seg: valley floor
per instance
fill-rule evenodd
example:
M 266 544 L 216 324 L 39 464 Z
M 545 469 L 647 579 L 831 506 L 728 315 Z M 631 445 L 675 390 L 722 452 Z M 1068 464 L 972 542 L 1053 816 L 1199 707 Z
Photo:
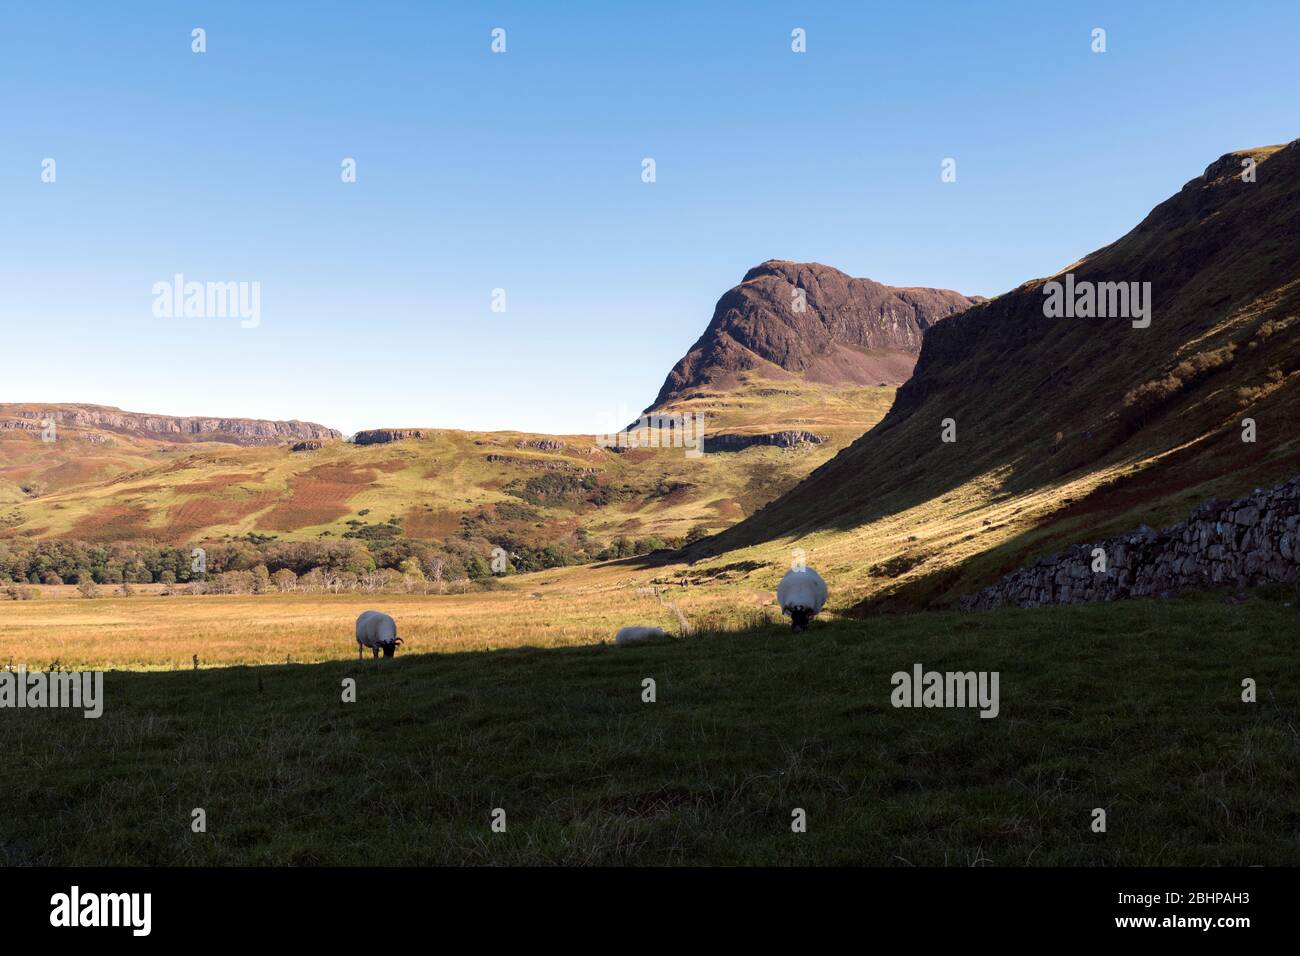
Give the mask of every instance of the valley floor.
M 0 864 L 496 864 L 1275 865 L 1300 861 L 1296 588 L 1269 588 L 1238 603 L 1217 592 L 1169 600 L 972 614 L 938 613 L 820 622 L 802 636 L 770 623 L 640 647 L 586 646 L 610 604 L 595 595 L 572 629 L 543 640 L 526 627 L 527 610 L 548 605 L 527 592 L 418 600 L 441 609 L 477 599 L 484 615 L 513 614 L 521 647 L 436 653 L 413 622 L 415 655 L 358 663 L 332 625 L 312 638 L 310 627 L 288 645 L 296 617 L 324 628 L 322 613 L 346 621 L 365 600 L 131 598 L 18 607 L 19 625 L 27 650 L 67 633 L 62 608 L 98 615 L 83 633 L 85 644 L 57 649 L 69 661 L 107 660 L 108 651 L 89 634 L 125 629 L 154 602 L 249 617 L 248 600 L 277 615 L 273 625 L 251 621 L 223 647 L 249 640 L 260 625 L 269 658 L 330 656 L 325 663 L 106 674 L 104 716 L 94 721 L 70 711 L 1 711 Z M 973 709 L 897 709 L 891 705 L 891 675 L 920 663 L 925 669 L 1000 672 L 1000 713 L 985 720 Z M 3 609 L 6 655 L 16 648 L 12 605 Z M 807 833 L 790 830 L 794 809 L 807 811 Z M 1244 678 L 1257 682 L 1258 702 L 1241 701 Z M 1107 831 L 1092 832 L 1093 808 L 1106 809 Z M 206 833 L 190 829 L 195 808 L 206 811 Z M 496 808 L 505 810 L 506 833 L 490 829 Z M 340 700 L 348 678 L 356 680 L 356 703 Z M 439 618 L 470 626 L 465 607 Z M 642 702 L 645 679 L 655 680 L 656 702 Z
M 400 655 L 491 650 L 525 645 L 549 648 L 599 644 L 627 623 L 655 625 L 677 633 L 678 619 L 668 604 L 678 604 L 693 627 L 717 632 L 779 621 L 780 613 L 772 604 L 777 572 L 768 570 L 760 582 L 715 583 L 687 588 L 652 583 L 656 577 L 677 579 L 685 572 L 649 569 L 634 561 L 570 568 L 506 578 L 491 590 L 433 595 L 378 593 L 160 596 L 143 591 L 134 596 L 90 599 L 50 596 L 51 587 L 36 601 L 0 601 L 0 666 L 25 664 L 31 669 L 106 669 L 151 670 L 191 669 L 196 656 L 200 668 L 243 664 L 316 663 L 357 658 L 353 624 L 362 610 L 377 609 L 393 615 L 405 644 Z

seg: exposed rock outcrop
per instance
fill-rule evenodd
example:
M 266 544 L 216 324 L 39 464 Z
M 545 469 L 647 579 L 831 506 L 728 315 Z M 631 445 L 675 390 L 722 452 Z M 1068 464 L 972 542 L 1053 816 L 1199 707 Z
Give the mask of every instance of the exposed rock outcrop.
M 567 446 L 565 442 L 559 439 L 543 438 L 541 439 L 529 439 L 521 440 L 517 443 L 517 447 L 524 448 L 534 448 L 542 451 L 557 452 L 565 450 Z
M 563 459 L 526 458 L 495 453 L 490 453 L 483 456 L 486 462 L 546 471 L 559 471 L 579 475 L 594 475 L 600 472 L 599 468 L 577 466 Z
M 114 407 L 93 405 L 59 404 L 50 406 L 28 405 L 0 405 L 0 428 L 18 428 L 40 430 L 44 421 L 52 421 L 65 428 L 96 429 L 143 437 L 179 441 L 218 441 L 241 445 L 273 445 L 289 440 L 342 437 L 340 432 L 312 422 L 260 420 L 241 418 L 189 417 L 127 412 Z
M 865 278 L 855 278 L 826 265 L 770 260 L 748 271 L 741 283 L 723 295 L 705 332 L 670 372 L 651 409 L 680 398 L 686 390 L 712 383 L 726 388 L 728 376 L 738 372 L 799 373 L 818 383 L 861 386 L 904 382 L 911 373 L 926 328 L 983 300 L 948 290 L 921 288 L 893 288 Z
M 1148 527 L 1092 545 L 1080 545 L 1009 574 L 990 587 L 961 599 L 960 606 L 965 610 L 1113 600 L 1131 597 L 1171 595 L 1183 590 L 1216 585 L 1246 586 L 1300 580 L 1300 481 L 1300 476 L 1271 490 L 1257 490 L 1248 497 L 1227 503 L 1212 499 L 1205 502 L 1183 522 L 1158 532 Z M 1095 570 L 1097 548 L 1104 557 L 1105 571 Z
M 788 430 L 774 433 L 745 435 L 741 434 L 724 434 L 705 437 L 704 447 L 706 452 L 731 452 L 740 451 L 753 446 L 774 446 L 784 448 L 791 448 L 806 444 L 816 445 L 824 443 L 825 439 L 814 433 L 801 430 Z
M 423 438 L 425 433 L 419 429 L 373 429 L 357 432 L 352 439 L 353 443 L 359 445 L 366 445 L 388 443 L 402 440 Z

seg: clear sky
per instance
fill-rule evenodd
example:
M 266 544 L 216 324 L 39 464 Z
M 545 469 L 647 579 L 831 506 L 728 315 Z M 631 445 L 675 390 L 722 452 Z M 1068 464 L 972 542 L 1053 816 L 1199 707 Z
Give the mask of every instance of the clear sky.
M 720 295 L 765 258 L 815 260 L 890 284 L 938 286 L 989 296 L 1055 270 L 1121 235 L 1222 153 L 1300 136 L 1300 3 L 1288 2 L 615 3 L 169 2 L 3 3 L 0 13 L 0 401 L 91 402 L 150 412 L 310 419 L 345 430 L 396 425 L 588 433 L 651 401 L 670 367 L 702 332 Z M 187 280 L 261 283 L 260 326 L 246 330 L 236 318 L 157 318 L 152 287 L 180 272 Z M 340 181 L 344 157 L 357 160 L 357 183 Z M 941 162 L 957 159 L 957 182 L 940 182 Z M 207 53 L 191 52 L 193 28 L 206 29 Z M 793 28 L 806 29 L 807 53 L 791 52 Z M 506 53 L 491 53 L 491 30 L 506 30 Z M 1106 29 L 1106 53 L 1091 52 L 1093 28 Z M 643 158 L 656 160 L 656 182 L 642 182 Z M 41 182 L 43 159 L 55 159 L 56 182 Z M 491 311 L 495 288 L 506 290 L 505 313 Z

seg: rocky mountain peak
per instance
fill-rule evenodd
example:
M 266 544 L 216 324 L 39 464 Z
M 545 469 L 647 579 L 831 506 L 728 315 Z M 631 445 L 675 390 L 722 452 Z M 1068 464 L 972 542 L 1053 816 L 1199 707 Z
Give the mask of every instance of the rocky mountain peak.
M 909 377 L 926 328 L 983 300 L 943 289 L 890 287 L 866 278 L 855 278 L 822 263 L 769 260 L 748 270 L 741 282 L 719 298 L 707 330 L 670 372 L 652 408 L 664 405 L 701 386 L 725 388 L 734 383 L 738 373 L 752 371 L 777 379 L 798 375 L 818 383 L 851 386 L 898 384 Z

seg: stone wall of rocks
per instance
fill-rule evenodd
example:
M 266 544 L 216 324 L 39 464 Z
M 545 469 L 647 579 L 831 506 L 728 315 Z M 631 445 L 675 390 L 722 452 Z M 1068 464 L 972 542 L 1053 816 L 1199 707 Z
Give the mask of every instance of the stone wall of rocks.
M 1184 521 L 1160 532 L 1143 525 L 1139 530 L 1094 544 L 1080 545 L 1012 572 L 990 587 L 961 599 L 960 608 L 970 610 L 1109 600 L 1145 596 L 1168 596 L 1187 589 L 1224 585 L 1241 586 L 1300 580 L 1300 481 L 1300 476 L 1271 490 L 1256 489 L 1249 497 L 1230 502 L 1208 499 Z M 1096 548 L 1104 553 L 1106 571 L 1094 570 Z

